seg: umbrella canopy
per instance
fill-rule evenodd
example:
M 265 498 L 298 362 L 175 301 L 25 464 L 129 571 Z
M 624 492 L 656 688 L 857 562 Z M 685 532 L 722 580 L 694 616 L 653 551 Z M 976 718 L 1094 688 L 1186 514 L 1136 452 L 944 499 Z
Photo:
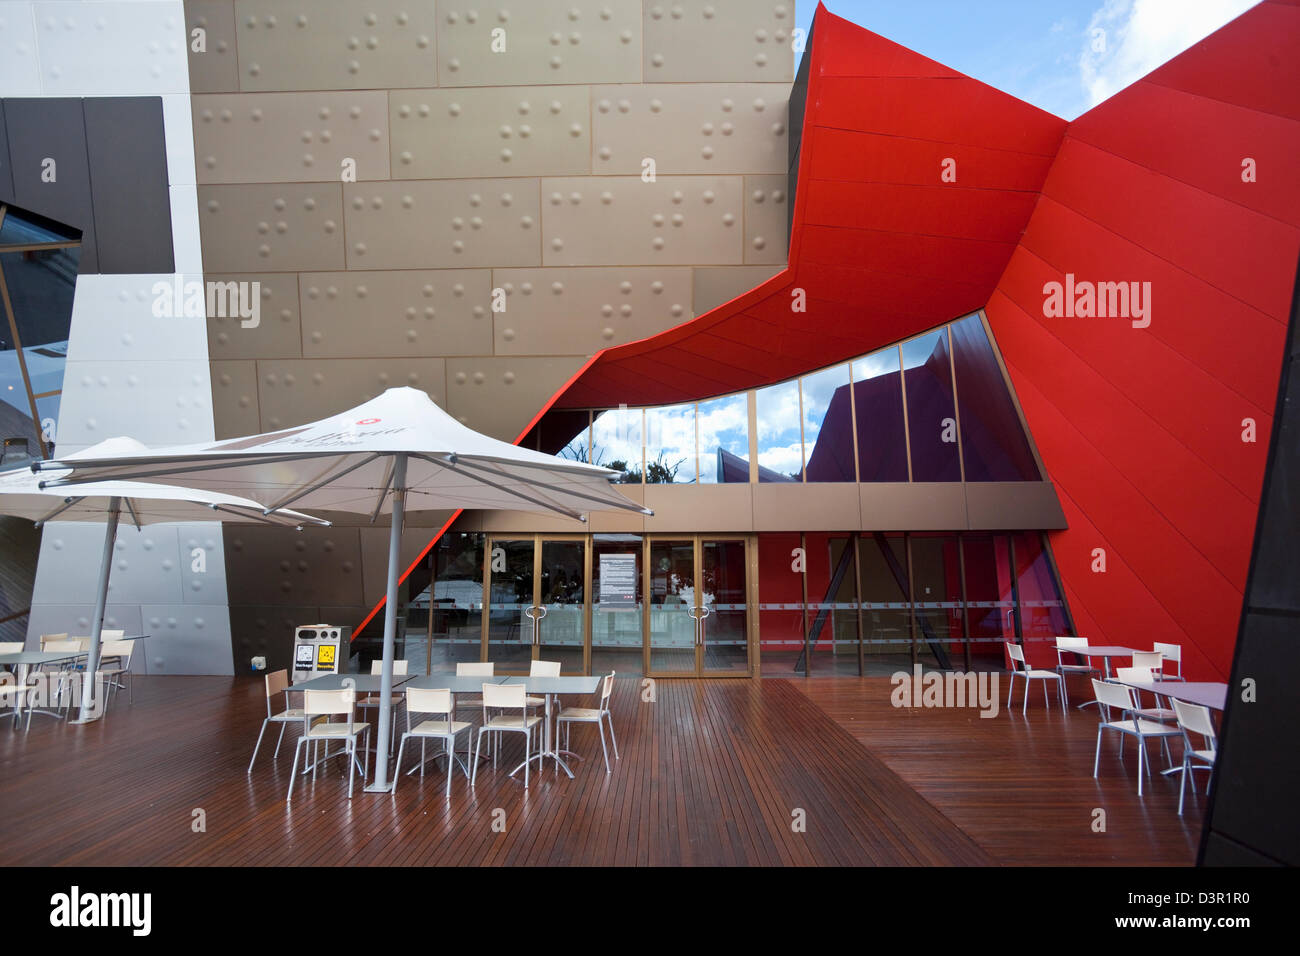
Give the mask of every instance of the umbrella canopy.
M 41 524 L 47 521 L 101 521 L 106 523 L 105 542 L 87 665 L 87 679 L 83 684 L 82 715 L 85 720 L 92 710 L 93 675 L 97 671 L 113 549 L 122 512 L 138 529 L 149 523 L 223 520 L 265 522 L 300 527 L 305 524 L 329 525 L 327 521 L 293 511 L 282 511 L 268 518 L 259 502 L 215 492 L 170 485 L 122 481 L 102 481 L 81 483 L 72 488 L 51 487 L 48 482 L 73 475 L 73 469 L 66 464 L 38 477 L 26 468 L 0 473 L 0 513 L 29 519 Z M 147 447 L 131 438 L 114 438 L 85 450 L 82 454 L 98 459 L 108 455 L 148 453 Z M 69 465 L 80 456 L 69 456 Z
M 43 485 L 73 494 L 80 483 L 109 479 L 181 484 L 248 497 L 261 503 L 269 516 L 291 506 L 369 514 L 373 522 L 381 513 L 391 513 L 379 718 L 376 740 L 390 740 L 392 680 L 401 535 L 405 510 L 447 510 L 470 508 L 546 511 L 584 520 L 586 511 L 614 509 L 653 513 L 620 493 L 610 482 L 619 473 L 593 465 L 563 460 L 484 436 L 461 424 L 436 405 L 426 393 L 410 388 L 394 388 L 363 404 L 319 422 L 243 438 L 95 456 L 88 451 L 58 462 L 36 462 L 32 470 L 44 472 L 72 467 L 72 474 L 49 475 Z M 372 791 L 388 791 L 388 748 L 378 746 Z

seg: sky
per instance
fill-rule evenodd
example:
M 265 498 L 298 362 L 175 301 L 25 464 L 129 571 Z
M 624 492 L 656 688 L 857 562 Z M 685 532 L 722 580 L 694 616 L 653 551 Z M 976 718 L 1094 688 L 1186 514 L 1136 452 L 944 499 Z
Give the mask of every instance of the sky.
M 1173 57 L 1255 5 L 1256 0 L 926 0 L 824 0 L 829 11 L 1065 119 L 1073 119 Z M 816 8 L 816 0 L 796 0 L 796 24 L 807 32 Z

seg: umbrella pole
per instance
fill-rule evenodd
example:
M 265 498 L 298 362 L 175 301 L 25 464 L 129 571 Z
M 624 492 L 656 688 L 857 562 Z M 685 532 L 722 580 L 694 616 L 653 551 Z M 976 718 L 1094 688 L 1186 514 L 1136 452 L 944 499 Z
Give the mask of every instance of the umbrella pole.
M 392 786 L 388 778 L 388 744 L 390 739 L 392 722 L 391 703 L 399 579 L 400 551 L 404 514 L 406 486 L 407 454 L 396 454 L 391 485 L 393 498 L 388 563 L 380 694 L 380 707 L 375 748 L 376 753 L 375 776 L 372 784 L 365 789 L 370 792 L 388 792 Z
M 94 701 L 95 677 L 99 666 L 103 625 L 114 549 L 122 501 L 121 497 L 113 496 L 110 501 L 95 609 L 91 628 L 90 643 L 85 674 L 82 680 L 80 712 L 78 718 L 74 723 L 89 723 L 102 715 L 95 712 Z

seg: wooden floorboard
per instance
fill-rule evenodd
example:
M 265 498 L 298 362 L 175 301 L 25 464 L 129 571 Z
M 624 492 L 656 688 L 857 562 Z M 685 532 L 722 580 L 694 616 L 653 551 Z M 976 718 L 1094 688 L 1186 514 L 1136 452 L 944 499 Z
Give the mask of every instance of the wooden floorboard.
M 485 762 L 472 791 L 457 768 L 450 799 L 445 798 L 445 760 L 430 764 L 424 777 L 403 775 L 395 795 L 365 794 L 359 775 L 353 800 L 346 800 L 345 760 L 330 760 L 316 779 L 301 777 L 290 805 L 284 800 L 297 730 L 289 729 L 278 762 L 271 759 L 278 727 L 269 728 L 253 774 L 244 772 L 265 710 L 261 681 L 247 677 L 150 677 L 137 679 L 134 704 L 115 703 L 105 721 L 81 727 L 37 715 L 28 734 L 0 723 L 0 860 L 7 864 L 126 865 L 813 865 L 983 865 L 991 863 L 1190 863 L 1199 831 L 1199 803 L 1182 822 L 1175 816 L 1176 785 L 1158 778 L 1142 802 L 1133 793 L 1131 768 L 1107 756 L 1100 782 L 1090 777 L 1095 716 L 1041 711 L 982 721 L 971 712 L 898 710 L 889 706 L 889 681 L 880 679 L 658 680 L 653 703 L 644 701 L 639 679 L 617 680 L 612 703 L 620 754 L 606 775 L 594 726 L 574 726 L 575 780 L 534 766 L 529 791 L 507 773 L 522 759 L 522 741 L 507 736 L 496 772 Z M 1090 832 L 1093 806 L 1107 808 L 1108 833 Z M 796 808 L 806 816 L 805 833 L 791 826 Z M 193 831 L 193 813 L 205 813 L 206 832 Z M 505 833 L 492 829 L 496 810 L 505 814 Z M 419 759 L 408 747 L 406 770 Z

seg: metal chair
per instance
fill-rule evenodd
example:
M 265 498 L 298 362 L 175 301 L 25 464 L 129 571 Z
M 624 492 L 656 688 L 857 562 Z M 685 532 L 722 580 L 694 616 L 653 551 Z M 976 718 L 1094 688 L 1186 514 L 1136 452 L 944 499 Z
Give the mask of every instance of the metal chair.
M 390 704 L 391 713 L 390 726 L 390 740 L 389 753 L 391 754 L 396 740 L 395 731 L 397 720 L 396 710 L 404 701 L 405 691 L 400 688 L 395 688 L 392 693 Z M 371 694 L 357 701 L 357 708 L 361 710 L 379 709 L 383 698 L 377 694 Z M 404 676 L 408 674 L 408 661 L 405 659 L 393 660 L 393 676 Z M 371 676 L 380 676 L 382 672 L 382 660 L 371 660 Z
M 621 759 L 617 746 L 609 703 L 612 693 L 615 672 L 611 671 L 603 680 L 599 708 L 563 708 L 557 716 L 555 732 L 558 740 L 560 724 L 565 723 L 565 738 L 564 749 L 568 750 L 571 727 L 572 723 L 595 723 L 598 727 L 607 774 L 611 772 L 603 729 L 605 719 L 609 720 L 610 738 L 614 748 L 616 759 Z
M 471 787 L 476 781 L 478 755 L 481 749 L 482 738 L 485 733 L 522 733 L 525 739 L 525 790 L 528 786 L 532 736 L 533 728 L 541 722 L 541 718 L 528 715 L 524 684 L 483 684 L 482 690 L 483 722 L 479 728 L 476 741 L 473 773 L 471 777 Z M 494 747 L 492 756 L 495 769 L 499 747 Z M 503 711 L 519 710 L 519 716 L 509 716 Z
M 1156 706 L 1149 708 L 1143 706 L 1141 689 L 1132 687 L 1138 707 L 1136 711 L 1139 717 L 1151 720 L 1168 722 L 1176 719 L 1175 711 L 1161 705 L 1161 696 L 1155 693 Z M 1117 668 L 1115 674 L 1115 679 L 1122 684 L 1130 685 L 1134 683 L 1149 683 L 1155 680 L 1158 672 L 1146 667 Z
M 75 686 L 76 672 L 81 664 L 76 657 L 61 661 L 53 662 L 48 665 L 41 665 L 39 672 L 56 690 L 50 697 L 56 710 L 61 707 L 65 692 L 69 692 L 66 708 L 70 711 L 73 701 L 71 691 Z M 51 653 L 80 653 L 84 650 L 80 638 L 60 639 L 52 635 L 42 637 L 42 650 Z
M 1181 671 L 1181 645 L 1162 643 L 1153 643 L 1153 650 L 1161 654 L 1160 679 L 1184 681 L 1185 679 Z M 1175 673 L 1168 673 L 1168 664 L 1178 665 Z
M 8 705 L 13 708 L 13 725 L 16 729 L 20 721 L 23 709 L 26 708 L 26 723 L 25 732 L 30 730 L 31 715 L 32 709 L 29 705 L 29 698 L 32 689 L 30 685 L 18 683 L 17 675 L 5 672 L 0 677 L 0 706 Z
M 106 640 L 101 647 L 101 664 L 109 659 L 117 662 L 113 667 L 102 667 L 96 671 L 96 681 L 106 680 L 114 698 L 124 686 L 128 689 L 129 701 L 133 704 L 133 678 L 131 674 L 131 660 L 135 642 L 131 640 Z M 107 707 L 107 698 L 104 703 Z
M 1178 814 L 1182 816 L 1187 781 L 1193 770 L 1209 770 L 1212 776 L 1207 780 L 1206 793 L 1208 795 L 1217 753 L 1215 728 L 1208 708 L 1173 698 L 1172 702 L 1184 742 L 1182 773 Z M 1194 748 L 1188 732 L 1202 735 L 1204 746 L 1200 749 Z
M 290 801 L 297 774 L 298 758 L 305 744 L 318 745 L 321 741 L 326 744 L 326 759 L 334 755 L 328 753 L 329 742 L 344 741 L 349 767 L 348 799 L 352 798 L 358 740 L 363 734 L 369 742 L 369 723 L 355 722 L 355 692 L 351 687 L 340 690 L 305 690 L 303 711 L 304 729 L 303 735 L 297 742 L 286 802 Z M 347 722 L 327 721 L 315 722 L 315 718 L 347 715 Z M 363 781 L 368 775 L 368 750 L 361 747 L 366 761 L 363 770 Z M 319 760 L 312 759 L 312 775 L 314 781 Z
M 1094 764 L 1094 779 L 1098 776 L 1101 740 L 1103 732 L 1108 730 L 1135 737 L 1138 742 L 1138 796 L 1143 795 L 1143 769 L 1149 775 L 1150 769 L 1145 746 L 1146 740 L 1154 738 L 1166 738 L 1180 735 L 1180 729 L 1169 725 L 1148 720 L 1138 717 L 1132 689 L 1124 685 L 1093 679 L 1092 684 L 1102 712 L 1102 720 L 1098 728 Z M 1121 710 L 1121 720 L 1111 720 L 1111 707 Z M 1123 736 L 1121 737 L 1119 756 L 1122 763 Z
M 1029 690 L 1029 685 L 1032 680 L 1042 680 L 1046 705 L 1050 705 L 1046 681 L 1053 680 L 1057 681 L 1058 697 L 1064 710 L 1065 699 L 1062 687 L 1064 680 L 1062 675 L 1054 671 L 1030 668 L 1027 664 L 1022 646 L 1011 642 L 1007 642 L 1008 653 L 1012 662 L 1012 671 L 1010 675 L 1007 703 L 1006 707 L 1010 708 L 1015 679 L 1019 675 L 1025 682 L 1024 699 L 1022 705 L 1022 715 L 1027 714 L 1027 701 Z
M 446 795 L 450 795 L 451 782 L 456 761 L 455 742 L 459 733 L 472 727 L 469 722 L 455 721 L 451 690 L 445 689 L 426 689 L 412 688 L 406 692 L 407 731 L 403 733 L 398 749 L 393 785 L 393 793 L 401 774 L 401 766 L 405 744 L 408 738 L 415 737 L 421 740 L 420 771 L 423 777 L 426 762 L 425 748 L 428 738 L 441 739 L 444 744 L 443 752 L 434 754 L 433 760 L 445 755 L 448 759 Z M 425 720 L 412 728 L 412 713 L 441 717 L 441 720 Z M 468 780 L 469 772 L 462 763 L 462 768 Z
M 1055 670 L 1062 675 L 1062 683 L 1066 703 L 1068 707 L 1068 688 L 1066 678 L 1071 674 L 1085 674 L 1090 678 L 1094 676 L 1101 677 L 1101 670 L 1090 663 L 1090 659 L 1085 657 L 1086 664 L 1066 664 L 1063 654 L 1070 653 L 1070 649 L 1086 650 L 1088 646 L 1088 639 L 1083 637 L 1057 636 L 1055 640 L 1058 663 Z M 1088 706 L 1096 701 L 1089 701 L 1079 707 Z
M 288 708 L 287 692 L 289 687 L 287 670 L 283 669 L 266 674 L 264 679 L 266 700 L 267 716 L 262 725 L 248 769 L 250 775 L 267 726 L 271 723 L 281 723 L 281 728 L 272 761 L 278 759 L 278 754 L 287 725 L 302 720 L 304 716 L 303 708 Z M 286 694 L 286 709 L 278 713 L 273 712 L 272 698 L 282 693 Z
M 530 666 L 530 677 L 561 677 L 561 662 L 539 660 L 532 660 Z M 526 701 L 530 711 L 545 707 L 545 697 L 527 696 Z

